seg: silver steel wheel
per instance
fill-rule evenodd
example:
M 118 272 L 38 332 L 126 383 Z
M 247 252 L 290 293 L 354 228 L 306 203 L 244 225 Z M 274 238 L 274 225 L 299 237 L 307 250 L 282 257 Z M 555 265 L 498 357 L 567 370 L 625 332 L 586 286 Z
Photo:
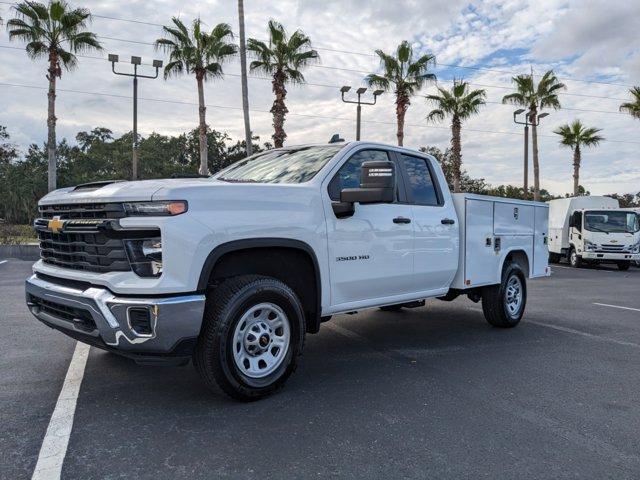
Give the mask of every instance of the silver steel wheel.
M 516 317 L 521 307 L 523 298 L 523 288 L 522 283 L 519 277 L 515 275 L 512 275 L 507 282 L 505 293 L 505 301 L 508 312 L 512 317 Z
M 570 262 L 571 266 L 576 266 L 578 261 L 577 254 L 575 250 L 572 250 L 570 256 Z
M 233 337 L 234 341 L 233 350 L 235 364 L 244 375 L 251 378 L 262 378 L 274 372 L 282 363 L 288 350 L 290 341 L 290 326 L 288 317 L 280 307 L 270 302 L 255 305 L 242 315 L 235 328 Z

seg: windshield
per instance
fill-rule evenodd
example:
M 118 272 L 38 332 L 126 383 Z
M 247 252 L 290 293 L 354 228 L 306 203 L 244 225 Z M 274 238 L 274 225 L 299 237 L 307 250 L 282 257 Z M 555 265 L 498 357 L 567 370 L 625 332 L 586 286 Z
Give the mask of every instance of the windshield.
M 326 146 L 309 146 L 296 148 L 272 150 L 266 152 L 262 152 L 235 163 L 214 177 L 218 180 L 230 182 L 267 183 L 301 183 L 311 180 L 317 173 L 344 145 L 328 145 Z
M 639 228 L 638 216 L 635 212 L 612 211 L 587 211 L 585 215 L 584 225 L 587 230 L 591 231 L 611 233 L 618 232 L 633 233 L 638 232 Z

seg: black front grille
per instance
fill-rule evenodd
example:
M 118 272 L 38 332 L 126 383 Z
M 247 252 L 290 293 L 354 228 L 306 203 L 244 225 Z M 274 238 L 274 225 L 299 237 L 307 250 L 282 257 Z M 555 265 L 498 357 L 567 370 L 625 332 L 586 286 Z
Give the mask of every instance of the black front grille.
M 39 207 L 40 217 L 48 219 L 58 216 L 62 219 L 117 219 L 125 217 L 125 213 L 123 205 L 119 203 L 90 203 L 86 204 L 43 205 Z
M 130 271 L 131 269 L 125 249 L 123 240 L 119 238 L 110 238 L 106 232 L 67 232 L 55 233 L 43 230 L 37 230 L 40 243 L 41 257 L 45 263 L 72 269 L 99 272 Z

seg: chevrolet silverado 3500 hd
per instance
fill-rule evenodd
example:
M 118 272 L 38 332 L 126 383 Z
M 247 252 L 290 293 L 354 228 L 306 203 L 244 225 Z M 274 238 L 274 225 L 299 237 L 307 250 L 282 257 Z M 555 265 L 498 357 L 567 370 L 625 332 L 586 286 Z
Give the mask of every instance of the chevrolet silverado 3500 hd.
M 191 358 L 205 384 L 242 400 L 257 399 L 281 387 L 296 367 L 306 333 L 317 333 L 321 324 L 335 314 L 376 307 L 391 310 L 422 305 L 427 297 L 451 301 L 461 294 L 482 303 L 485 319 L 496 327 L 515 327 L 523 316 L 527 296 L 526 279 L 549 275 L 547 241 L 548 205 L 538 203 L 466 194 L 451 195 L 440 166 L 433 157 L 402 148 L 367 142 L 299 146 L 266 151 L 240 161 L 209 178 L 90 183 L 55 191 L 41 198 L 36 226 L 42 254 L 26 284 L 27 305 L 39 321 L 80 341 L 133 358 L 140 363 L 185 363 Z

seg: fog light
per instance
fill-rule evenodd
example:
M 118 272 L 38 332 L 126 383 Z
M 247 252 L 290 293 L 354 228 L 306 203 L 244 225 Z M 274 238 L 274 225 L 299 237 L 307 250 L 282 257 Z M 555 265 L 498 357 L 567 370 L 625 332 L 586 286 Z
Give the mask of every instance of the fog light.
M 153 328 L 151 322 L 151 315 L 149 309 L 146 307 L 130 307 L 127 312 L 127 315 L 129 326 L 133 332 L 139 336 L 151 336 L 153 333 Z

